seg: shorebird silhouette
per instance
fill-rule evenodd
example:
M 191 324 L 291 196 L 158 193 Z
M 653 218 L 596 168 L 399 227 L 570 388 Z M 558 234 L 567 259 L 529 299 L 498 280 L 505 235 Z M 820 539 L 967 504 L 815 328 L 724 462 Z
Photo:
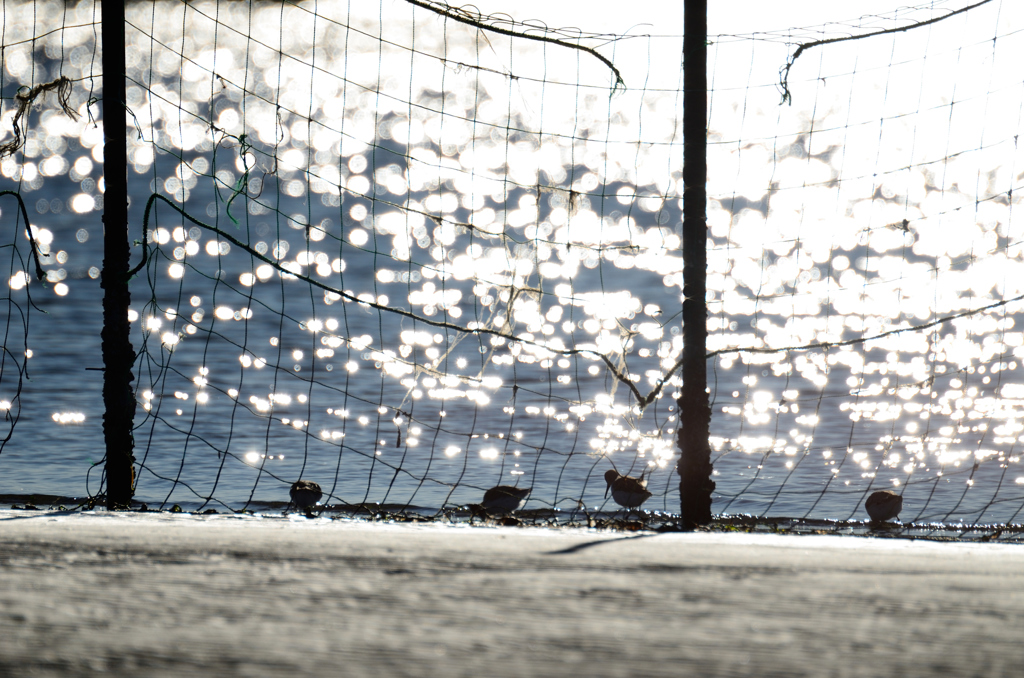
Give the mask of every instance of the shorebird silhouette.
M 303 510 L 307 518 L 313 518 L 312 507 L 316 505 L 323 496 L 321 488 L 316 482 L 305 480 L 299 480 L 292 484 L 289 491 L 291 499 L 297 508 Z
M 519 488 L 511 486 L 497 486 L 489 489 L 485 492 L 481 506 L 487 511 L 493 513 L 503 513 L 517 510 L 522 507 L 533 488 Z
M 903 500 L 902 496 L 892 491 L 884 490 L 872 493 L 867 499 L 865 503 L 865 508 L 873 522 L 883 522 L 897 517 L 902 508 Z
M 605 498 L 611 492 L 612 499 L 621 506 L 628 509 L 637 508 L 653 495 L 646 489 L 647 483 L 643 474 L 638 478 L 622 475 L 614 469 L 609 469 L 604 475 L 606 482 Z
M 505 486 L 499 485 L 485 491 L 481 504 L 469 504 L 471 518 L 480 515 L 501 515 L 510 513 L 522 507 L 533 488 L 520 488 L 512 486 Z

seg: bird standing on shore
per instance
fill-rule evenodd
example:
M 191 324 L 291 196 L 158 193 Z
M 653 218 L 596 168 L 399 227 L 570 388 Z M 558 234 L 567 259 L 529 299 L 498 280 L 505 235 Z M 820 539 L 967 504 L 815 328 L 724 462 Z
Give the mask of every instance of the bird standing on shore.
M 643 474 L 638 478 L 622 475 L 613 468 L 605 472 L 606 487 L 605 498 L 611 492 L 612 499 L 621 506 L 628 509 L 637 508 L 653 495 L 646 489 L 647 483 Z
M 295 506 L 304 512 L 307 518 L 313 518 L 312 508 L 319 502 L 323 495 L 321 488 L 316 482 L 305 480 L 298 480 L 290 486 L 290 497 Z
M 523 506 L 533 488 L 519 488 L 512 486 L 497 486 L 489 489 L 485 492 L 481 506 L 483 510 L 489 513 L 507 513 L 517 510 Z
M 873 522 L 883 522 L 897 517 L 902 508 L 903 500 L 902 496 L 892 491 L 884 490 L 872 493 L 867 499 L 865 503 L 865 508 Z
M 517 510 L 523 506 L 532 489 L 498 485 L 485 491 L 481 504 L 468 504 L 471 514 L 471 519 L 479 515 L 485 516 L 492 515 L 504 515 Z

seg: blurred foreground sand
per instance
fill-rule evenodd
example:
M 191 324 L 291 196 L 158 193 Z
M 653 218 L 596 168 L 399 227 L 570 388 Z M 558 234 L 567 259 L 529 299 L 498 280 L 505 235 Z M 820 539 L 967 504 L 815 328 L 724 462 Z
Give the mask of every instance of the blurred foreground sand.
M 129 515 L 0 511 L 0 676 L 136 675 L 141 676 L 517 676 L 983 676 L 1018 675 L 1024 663 L 1024 546 L 1004 544 L 947 544 L 861 538 L 724 534 L 626 534 L 595 531 L 373 524 L 347 521 L 157 514 Z

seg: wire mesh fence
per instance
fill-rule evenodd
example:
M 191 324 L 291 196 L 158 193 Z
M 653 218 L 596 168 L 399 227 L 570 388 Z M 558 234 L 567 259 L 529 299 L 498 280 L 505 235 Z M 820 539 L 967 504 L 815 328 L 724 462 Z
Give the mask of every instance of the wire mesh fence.
M 298 478 L 319 482 L 328 510 L 390 515 L 470 517 L 491 486 L 530 488 L 520 519 L 591 524 L 626 518 L 671 526 L 679 505 L 675 439 L 681 349 L 682 37 L 678 28 L 599 34 L 555 29 L 430 2 L 365 3 L 159 0 L 126 6 L 130 238 L 134 240 L 132 321 L 137 397 L 135 498 L 151 507 L 238 511 L 284 507 Z M 1022 112 L 1021 9 L 993 2 L 933 2 L 819 27 L 710 37 L 709 54 L 707 301 L 715 511 L 722 525 L 799 529 L 860 530 L 867 496 L 886 489 L 901 496 L 903 534 L 992 535 L 985 526 L 1019 524 L 1024 497 L 1019 447 L 1023 428 L 1021 225 L 1013 220 L 1022 167 L 1017 141 Z M 8 1 L 4 3 L 2 95 L 2 213 L 9 281 L 0 397 L 7 416 L 0 466 L 9 495 L 97 496 L 102 493 L 99 382 L 99 243 L 103 202 L 98 5 Z M 642 495 L 608 487 L 608 471 L 648 482 Z M 38 252 L 46 283 L 34 281 L 33 252 Z

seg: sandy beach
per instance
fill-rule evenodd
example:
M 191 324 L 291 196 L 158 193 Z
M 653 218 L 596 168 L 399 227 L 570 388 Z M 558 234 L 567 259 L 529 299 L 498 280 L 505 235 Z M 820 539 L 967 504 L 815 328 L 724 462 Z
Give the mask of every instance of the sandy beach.
M 284 676 L 289 675 L 402 676 L 978 676 L 1018 675 L 1024 656 L 1019 634 L 1024 618 L 1024 549 L 1020 545 L 943 543 L 851 537 L 730 534 L 626 534 L 609 531 L 387 524 L 302 518 L 39 512 L 0 510 L 0 676 L 146 675 Z

